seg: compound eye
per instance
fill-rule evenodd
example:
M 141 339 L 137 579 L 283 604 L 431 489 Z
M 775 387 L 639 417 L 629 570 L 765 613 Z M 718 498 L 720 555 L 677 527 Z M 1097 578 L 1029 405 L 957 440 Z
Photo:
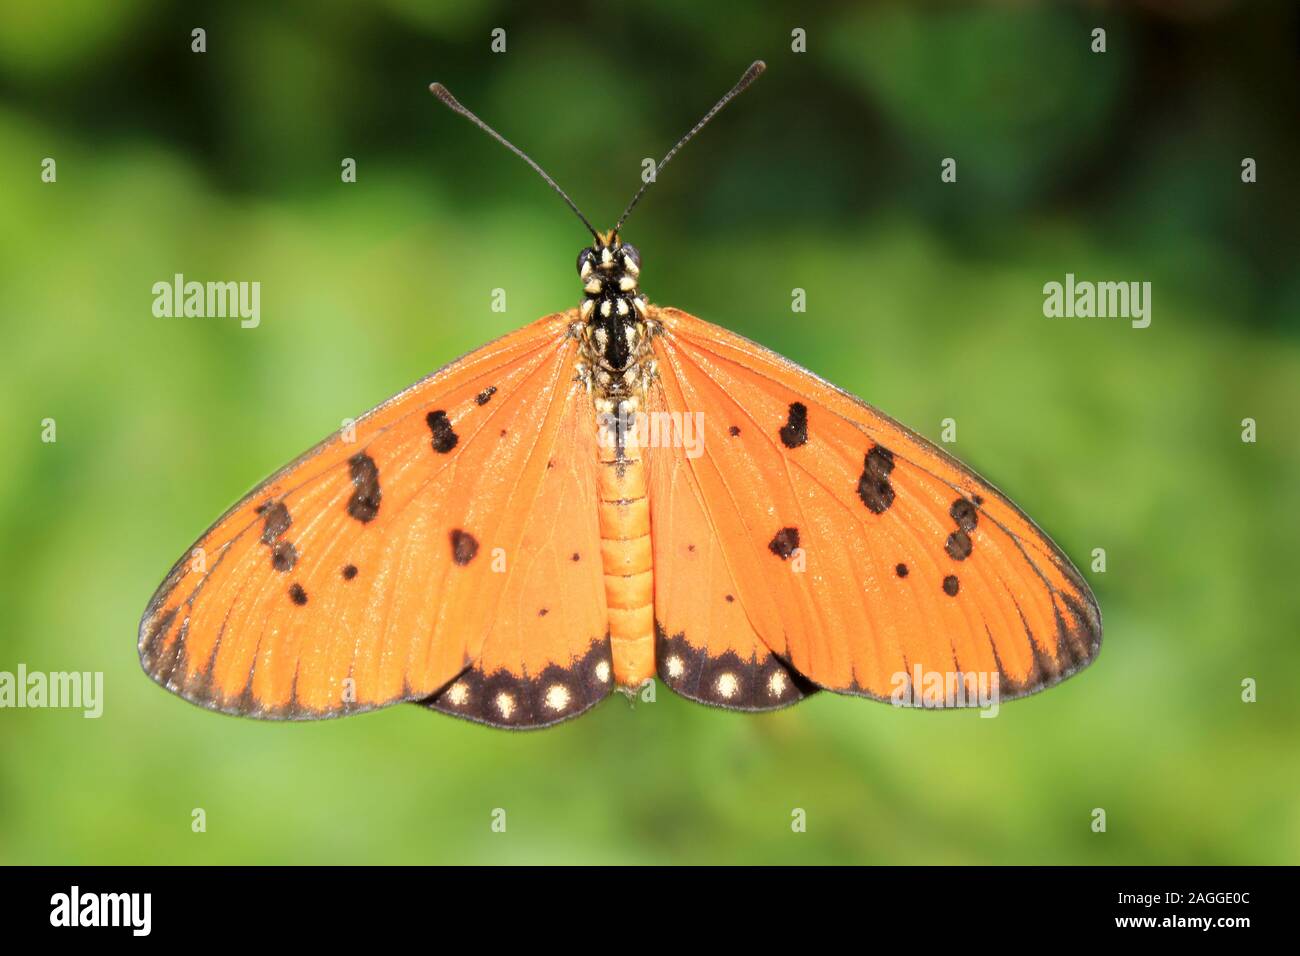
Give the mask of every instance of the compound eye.
M 630 244 L 624 244 L 621 248 L 621 252 L 625 267 L 630 266 L 633 273 L 639 273 L 641 261 L 639 250 L 634 246 Z
M 594 264 L 595 256 L 595 251 L 589 248 L 585 248 L 578 255 L 576 264 L 578 275 L 582 275 L 587 264 Z

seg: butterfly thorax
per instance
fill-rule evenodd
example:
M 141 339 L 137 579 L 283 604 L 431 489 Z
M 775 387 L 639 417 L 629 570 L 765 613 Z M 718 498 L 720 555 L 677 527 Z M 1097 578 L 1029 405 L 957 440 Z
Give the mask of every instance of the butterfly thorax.
M 615 398 L 636 393 L 644 386 L 651 371 L 647 301 L 639 288 L 640 258 L 635 246 L 622 243 L 616 234 L 607 234 L 579 254 L 577 268 L 585 293 L 579 312 L 582 322 L 582 371 L 591 386 L 604 397 Z

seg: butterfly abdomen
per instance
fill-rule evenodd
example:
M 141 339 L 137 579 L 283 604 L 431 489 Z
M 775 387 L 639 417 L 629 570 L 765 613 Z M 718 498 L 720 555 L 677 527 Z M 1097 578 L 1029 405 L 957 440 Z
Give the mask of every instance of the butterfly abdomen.
M 619 687 L 635 688 L 654 675 L 654 653 L 653 566 L 645 466 L 634 429 L 624 429 L 617 423 L 627 420 L 636 401 L 631 399 L 621 402 L 622 415 L 603 414 L 600 424 L 598 493 L 599 525 L 614 678 Z

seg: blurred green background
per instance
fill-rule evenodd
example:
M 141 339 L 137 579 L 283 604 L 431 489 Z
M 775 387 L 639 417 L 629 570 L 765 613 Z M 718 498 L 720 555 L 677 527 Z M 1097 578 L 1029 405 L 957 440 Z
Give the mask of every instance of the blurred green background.
M 0 7 L 0 427 L 8 462 L 0 471 L 0 669 L 104 671 L 106 712 L 0 710 L 0 862 L 395 862 L 1276 863 L 1300 860 L 1300 589 L 1296 589 L 1300 273 L 1297 269 L 1297 13 L 1293 4 L 1209 2 L 1101 6 L 894 7 L 568 3 L 561 12 L 497 3 L 165 3 L 76 1 Z M 494 731 L 410 707 L 311 725 L 272 725 L 209 714 L 163 692 L 138 670 L 137 618 L 171 563 L 228 503 L 323 435 L 456 355 L 581 297 L 572 266 L 584 231 L 527 167 L 434 101 L 425 87 L 436 78 L 546 167 L 600 226 L 609 226 L 638 183 L 641 159 L 662 154 L 757 56 L 770 72 L 674 161 L 624 231 L 642 249 L 647 293 L 772 346 L 937 440 L 944 417 L 959 423 L 954 452 L 1013 495 L 1086 571 L 1106 616 L 1105 648 L 1092 669 L 1047 694 L 1006 705 L 999 716 L 910 712 L 826 694 L 774 715 L 739 716 L 687 703 L 662 688 L 654 705 L 611 700 L 579 720 L 529 735 Z M 262 323 L 153 317 L 151 286 L 180 272 L 188 278 L 261 281 Z M 1043 285 L 1065 277 L 1152 282 L 1152 323 L 1043 317 Z M 792 288 L 807 289 L 808 312 L 791 314 Z M 1242 158 L 1258 161 L 1258 183 L 1241 183 Z M 357 159 L 358 182 L 340 182 L 342 158 Z M 190 52 L 192 28 L 207 29 L 207 53 Z M 942 158 L 957 159 L 957 183 L 940 182 Z M 1242 679 L 1258 680 L 1258 703 L 1241 702 Z M 1107 29 L 1107 52 L 1090 52 L 1092 28 Z M 1107 550 L 1107 571 L 1088 572 L 1094 547 Z M 509 292 L 505 314 L 489 309 L 496 286 Z M 41 182 L 43 158 L 57 160 L 57 183 Z M 508 810 L 506 833 L 488 827 L 495 807 Z M 791 832 L 792 809 L 807 811 L 807 833 Z M 57 443 L 40 441 L 44 418 L 57 420 Z M 1258 442 L 1240 440 L 1245 417 L 1258 421 Z M 1092 833 L 1092 809 L 1106 809 L 1107 832 Z M 208 831 L 191 832 L 191 809 L 202 807 Z M 792 29 L 806 30 L 807 52 L 791 51 Z M 489 51 L 496 27 L 506 30 L 506 53 Z

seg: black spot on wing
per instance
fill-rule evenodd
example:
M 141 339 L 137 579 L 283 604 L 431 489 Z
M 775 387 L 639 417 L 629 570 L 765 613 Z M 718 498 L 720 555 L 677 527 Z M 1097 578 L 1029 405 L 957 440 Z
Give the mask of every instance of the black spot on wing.
M 301 606 L 306 604 L 308 600 L 308 596 L 300 584 L 295 582 L 289 589 L 289 595 L 294 604 Z
M 613 688 L 609 640 L 605 637 L 592 641 L 586 653 L 563 665 L 553 664 L 534 676 L 502 669 L 486 675 L 477 665 L 469 667 L 435 694 L 418 702 L 433 710 L 496 727 L 510 729 L 534 729 L 548 726 L 581 714 L 606 697 Z
M 358 568 L 352 564 L 346 564 L 341 571 L 342 577 L 346 580 L 352 580 L 358 575 Z
M 858 495 L 866 507 L 874 514 L 880 514 L 886 511 L 894 501 L 895 493 L 889 478 L 894 466 L 893 454 L 883 446 L 875 445 L 864 457 L 864 468 L 858 482 Z
M 793 449 L 803 445 L 808 441 L 807 420 L 807 409 L 805 405 L 799 402 L 789 404 L 787 423 L 779 429 L 779 435 L 782 442 L 787 448 Z
M 950 515 L 956 523 L 959 530 L 969 533 L 976 527 L 978 520 L 978 512 L 973 502 L 963 498 L 958 498 L 953 503 L 950 509 Z
M 904 578 L 908 576 L 909 572 L 908 566 L 904 563 L 899 562 L 895 568 L 896 575 L 900 578 Z
M 285 540 L 278 540 L 272 547 L 272 564 L 275 570 L 282 573 L 292 570 L 296 563 L 298 555 L 295 547 L 292 542 Z
M 480 546 L 476 538 L 467 532 L 460 529 L 453 529 L 450 534 L 450 538 L 453 561 L 460 566 L 468 565 L 477 555 Z
M 442 454 L 449 453 L 457 445 L 459 437 L 455 432 L 445 410 L 435 410 L 427 414 L 426 420 L 432 435 L 432 446 L 435 451 Z
M 497 390 L 495 386 L 489 386 L 481 392 L 474 398 L 477 405 L 482 406 L 488 403 Z
M 728 430 L 730 437 L 738 437 L 741 433 L 741 429 L 735 425 L 731 425 Z
M 354 487 L 354 491 L 347 505 L 348 514 L 357 520 L 364 523 L 373 520 L 378 512 L 382 496 L 378 478 L 379 473 L 376 463 L 368 454 L 361 452 L 349 458 L 350 474 Z
M 264 522 L 261 541 L 270 548 L 272 567 L 279 572 L 287 572 L 295 566 L 298 556 L 296 548 L 292 543 L 282 537 L 291 524 L 291 516 L 283 502 L 273 502 L 268 500 L 256 509 L 257 513 L 263 515 Z
M 291 523 L 291 516 L 283 502 L 266 502 L 257 509 L 265 517 L 261 541 L 266 544 L 271 545 L 287 530 Z
M 978 522 L 978 511 L 972 501 L 958 497 L 951 506 L 949 513 L 958 529 L 950 534 L 945 545 L 945 550 L 950 557 L 957 561 L 965 560 L 972 552 L 973 544 L 970 534 L 975 528 Z
M 951 533 L 946 541 L 945 548 L 948 555 L 955 560 L 960 561 L 966 559 L 972 553 L 972 541 L 965 531 L 959 530 Z
M 786 527 L 778 531 L 769 544 L 769 550 L 783 560 L 787 560 L 799 546 L 799 530 L 795 527 Z
M 954 575 L 946 575 L 942 582 L 942 588 L 945 594 L 951 597 L 955 597 L 958 593 L 960 585 L 958 578 Z

